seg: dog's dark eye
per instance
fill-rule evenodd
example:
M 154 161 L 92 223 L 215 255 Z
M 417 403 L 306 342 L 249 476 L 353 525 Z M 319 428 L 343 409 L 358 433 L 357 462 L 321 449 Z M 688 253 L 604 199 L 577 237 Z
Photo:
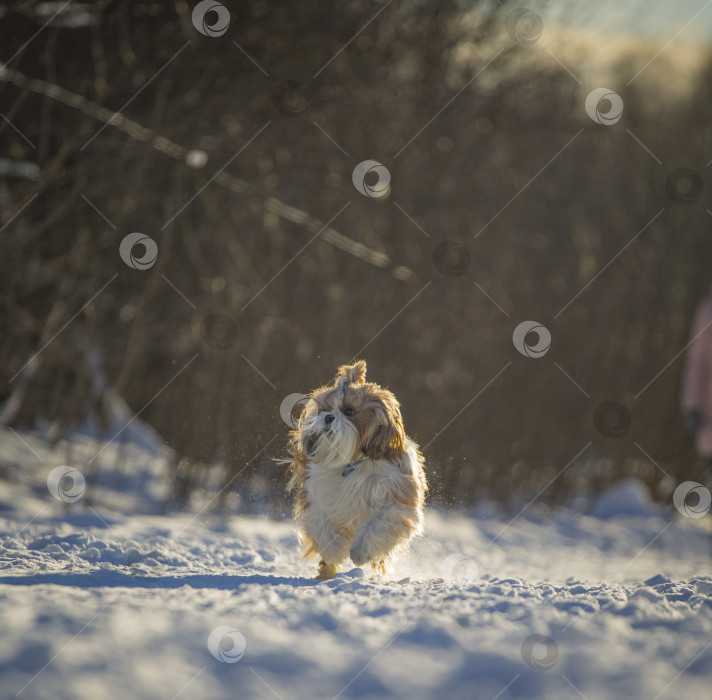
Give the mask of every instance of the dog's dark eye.
M 354 408 L 350 407 L 347 407 L 343 409 L 343 411 L 344 415 L 348 416 L 352 416 L 356 413 L 355 412 Z

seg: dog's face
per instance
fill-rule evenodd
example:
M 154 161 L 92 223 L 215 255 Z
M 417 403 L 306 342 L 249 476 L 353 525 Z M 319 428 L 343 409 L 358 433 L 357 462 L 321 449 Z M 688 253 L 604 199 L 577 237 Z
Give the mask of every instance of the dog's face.
M 338 468 L 364 455 L 372 459 L 394 459 L 405 451 L 405 435 L 398 401 L 391 392 L 365 380 L 366 363 L 361 360 L 354 364 L 341 366 L 333 383 L 313 391 L 299 421 L 299 426 L 292 436 L 298 448 L 312 463 L 327 467 Z

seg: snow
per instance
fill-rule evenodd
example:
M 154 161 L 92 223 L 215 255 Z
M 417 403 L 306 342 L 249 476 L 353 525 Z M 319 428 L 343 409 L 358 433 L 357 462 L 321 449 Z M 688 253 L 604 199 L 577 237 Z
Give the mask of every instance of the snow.
M 608 491 L 598 498 L 592 510 L 592 514 L 599 518 L 617 517 L 626 515 L 639 516 L 645 516 L 656 508 L 652 503 L 646 485 L 636 479 L 627 478 L 613 485 Z
M 596 502 L 589 514 L 532 506 L 514 520 L 490 506 L 457 513 L 429 508 L 425 534 L 385 579 L 351 566 L 328 582 L 314 582 L 315 563 L 300 561 L 292 522 L 245 515 L 215 517 L 207 498 L 180 514 L 153 515 L 166 496 L 170 464 L 158 448 L 149 451 L 132 443 L 110 444 L 96 461 L 101 479 L 77 501 L 65 503 L 50 495 L 46 478 L 57 465 L 70 464 L 81 469 L 102 446 L 85 434 L 51 449 L 40 434 L 1 432 L 0 443 L 0 697 L 104 700 L 110 698 L 433 698 L 490 700 L 512 698 L 669 698 L 706 697 L 712 680 L 712 577 L 710 573 L 710 518 L 685 518 L 670 506 L 652 503 L 640 482 L 621 482 Z

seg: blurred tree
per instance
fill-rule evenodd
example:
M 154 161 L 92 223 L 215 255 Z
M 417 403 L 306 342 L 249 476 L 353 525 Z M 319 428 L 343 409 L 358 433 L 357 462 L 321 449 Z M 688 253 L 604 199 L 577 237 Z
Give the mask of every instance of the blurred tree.
M 220 464 L 225 490 L 283 480 L 271 457 L 282 455 L 286 427 L 278 411 L 284 397 L 323 384 L 340 364 L 359 354 L 369 362 L 369 377 L 392 388 L 402 403 L 408 430 L 426 449 L 434 502 L 470 502 L 486 494 L 514 507 L 537 495 L 556 502 L 634 472 L 664 493 L 670 486 L 653 459 L 675 479 L 694 473 L 677 407 L 681 352 L 695 302 L 712 277 L 712 243 L 708 234 L 708 190 L 673 174 L 684 167 L 702 182 L 710 139 L 709 59 L 702 49 L 683 51 L 672 46 L 651 62 L 659 48 L 633 39 L 623 42 L 544 22 L 536 11 L 524 15 L 511 4 L 436 2 L 376 3 L 364 0 L 333 3 L 227 2 L 230 24 L 220 36 L 204 35 L 192 21 L 193 4 L 178 2 L 8 3 L 2 12 L 0 81 L 0 286 L 3 422 L 17 427 L 49 419 L 57 436 L 101 416 L 111 439 L 111 396 L 120 396 L 182 456 L 176 487 L 182 500 L 202 481 L 200 464 Z M 610 127 L 596 122 L 583 108 L 587 94 L 601 85 L 619 93 L 625 106 L 622 119 Z M 368 198 L 353 186 L 352 171 L 363 160 L 377 160 L 391 173 L 389 196 Z M 511 334 L 525 320 L 536 320 L 551 332 L 551 349 L 539 359 L 516 352 Z M 133 269 L 120 256 L 120 242 L 133 231 L 151 239 L 131 250 L 147 269 Z

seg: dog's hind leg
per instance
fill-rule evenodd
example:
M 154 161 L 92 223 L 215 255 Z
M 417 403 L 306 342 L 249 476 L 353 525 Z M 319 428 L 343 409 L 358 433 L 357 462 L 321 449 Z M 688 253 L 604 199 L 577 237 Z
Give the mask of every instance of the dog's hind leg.
M 339 565 L 348 557 L 350 540 L 352 533 L 336 527 L 328 520 L 324 514 L 315 511 L 310 513 L 303 525 L 305 532 L 314 543 L 314 548 L 321 558 L 317 580 L 331 579 L 339 570 Z
M 322 559 L 319 564 L 319 568 L 317 576 L 316 575 L 315 580 L 328 580 L 332 578 L 339 570 L 339 566 L 337 565 L 327 563 Z

